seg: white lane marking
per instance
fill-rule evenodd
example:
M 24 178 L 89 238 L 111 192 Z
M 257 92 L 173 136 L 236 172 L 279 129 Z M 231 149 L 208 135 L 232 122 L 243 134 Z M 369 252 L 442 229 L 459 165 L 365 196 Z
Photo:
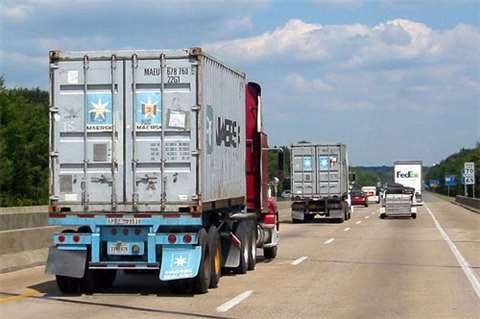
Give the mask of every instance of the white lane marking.
M 226 312 L 240 303 L 250 296 L 253 292 L 253 290 L 249 290 L 242 293 L 223 304 L 216 308 L 216 311 L 219 312 Z
M 365 216 L 365 219 L 367 219 L 371 216 Z
M 363 221 L 358 221 L 354 224 L 359 224 Z
M 344 229 L 345 232 L 350 230 L 352 228 L 348 227 Z
M 291 265 L 297 265 L 299 264 L 308 258 L 308 256 L 305 256 L 301 257 L 291 262 Z
M 331 243 L 336 239 L 333 238 L 331 238 L 327 240 L 323 243 L 325 244 L 329 244 Z
M 374 215 L 375 213 L 376 212 L 372 212 L 371 215 Z
M 480 283 L 474 272 L 472 271 L 471 267 L 455 245 L 451 240 L 448 235 L 438 221 L 433 213 L 425 203 L 424 205 L 434 222 L 437 229 L 440 233 L 442 237 L 447 243 L 449 247 L 466 276 L 478 297 L 480 300 Z

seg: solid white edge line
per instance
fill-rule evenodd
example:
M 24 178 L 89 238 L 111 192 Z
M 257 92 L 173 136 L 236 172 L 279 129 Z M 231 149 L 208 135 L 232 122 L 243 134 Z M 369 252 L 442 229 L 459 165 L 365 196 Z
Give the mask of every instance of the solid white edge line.
M 305 256 L 301 257 L 291 262 L 291 265 L 297 265 L 299 264 L 308 258 L 308 256 Z
M 363 221 L 358 221 L 354 224 L 359 224 Z
M 451 240 L 448 235 L 438 221 L 433 213 L 425 203 L 424 205 L 433 220 L 435 225 L 437 229 L 440 233 L 442 237 L 447 243 L 449 247 L 463 271 L 470 283 L 476 294 L 479 299 L 480 297 L 480 283 L 478 279 L 475 274 L 466 260 L 461 254 L 457 247 Z
M 327 240 L 323 243 L 325 244 L 329 244 L 331 243 L 336 239 L 333 238 L 331 238 Z
M 352 228 L 348 227 L 344 229 L 345 232 L 350 230 Z
M 253 292 L 253 290 L 249 290 L 242 293 L 228 301 L 216 308 L 216 311 L 219 312 L 226 312 L 240 303 L 250 296 Z

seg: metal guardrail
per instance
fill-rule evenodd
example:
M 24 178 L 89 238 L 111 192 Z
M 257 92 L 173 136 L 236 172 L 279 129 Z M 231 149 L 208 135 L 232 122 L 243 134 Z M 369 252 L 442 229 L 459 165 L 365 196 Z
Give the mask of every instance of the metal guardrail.
M 477 210 L 480 210 L 480 199 L 468 197 L 457 195 L 455 199 L 456 202 L 462 205 L 470 207 Z

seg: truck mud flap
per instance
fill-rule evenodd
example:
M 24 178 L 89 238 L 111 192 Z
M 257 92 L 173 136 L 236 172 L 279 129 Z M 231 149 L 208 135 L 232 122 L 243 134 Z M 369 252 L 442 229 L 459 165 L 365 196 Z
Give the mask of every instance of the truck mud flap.
M 87 261 L 87 251 L 60 250 L 56 247 L 50 247 L 47 262 L 46 268 L 46 272 L 51 274 L 65 276 L 67 277 L 80 278 L 84 277 L 86 261 Z
M 329 212 L 328 217 L 331 218 L 343 218 L 344 216 L 344 211 L 342 210 L 329 210 Z
M 197 276 L 202 255 L 201 246 L 193 246 L 189 247 L 163 247 L 162 252 L 162 260 L 159 278 L 163 281 L 175 280 L 180 279 L 193 278 Z
M 291 213 L 292 219 L 301 220 L 302 222 L 305 218 L 305 213 L 302 211 L 292 210 Z

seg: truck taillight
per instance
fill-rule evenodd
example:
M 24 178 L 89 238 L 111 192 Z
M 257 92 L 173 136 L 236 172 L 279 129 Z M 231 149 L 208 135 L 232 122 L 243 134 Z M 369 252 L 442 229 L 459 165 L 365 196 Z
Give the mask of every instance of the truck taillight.
M 266 224 L 272 225 L 276 224 L 276 218 L 275 214 L 266 214 L 263 219 L 263 223 Z
M 138 235 L 137 236 L 141 234 L 141 229 L 140 228 L 136 228 L 134 232 L 136 234 L 134 235 Z
M 64 242 L 65 240 L 65 236 L 64 235 L 60 235 L 58 238 L 58 239 L 60 242 Z
M 168 241 L 171 245 L 172 244 L 176 243 L 177 239 L 175 234 L 169 234 L 168 237 Z
M 123 231 L 123 233 L 126 237 L 129 233 L 129 229 L 128 228 L 124 228 Z
M 112 228 L 111 230 L 111 234 L 115 236 L 117 233 L 117 229 L 116 228 Z
M 80 236 L 78 235 L 74 235 L 73 238 L 74 243 L 75 242 L 79 242 L 80 240 Z
M 187 234 L 186 233 L 183 237 L 183 242 L 187 244 L 189 244 L 192 240 L 192 239 L 191 235 Z

